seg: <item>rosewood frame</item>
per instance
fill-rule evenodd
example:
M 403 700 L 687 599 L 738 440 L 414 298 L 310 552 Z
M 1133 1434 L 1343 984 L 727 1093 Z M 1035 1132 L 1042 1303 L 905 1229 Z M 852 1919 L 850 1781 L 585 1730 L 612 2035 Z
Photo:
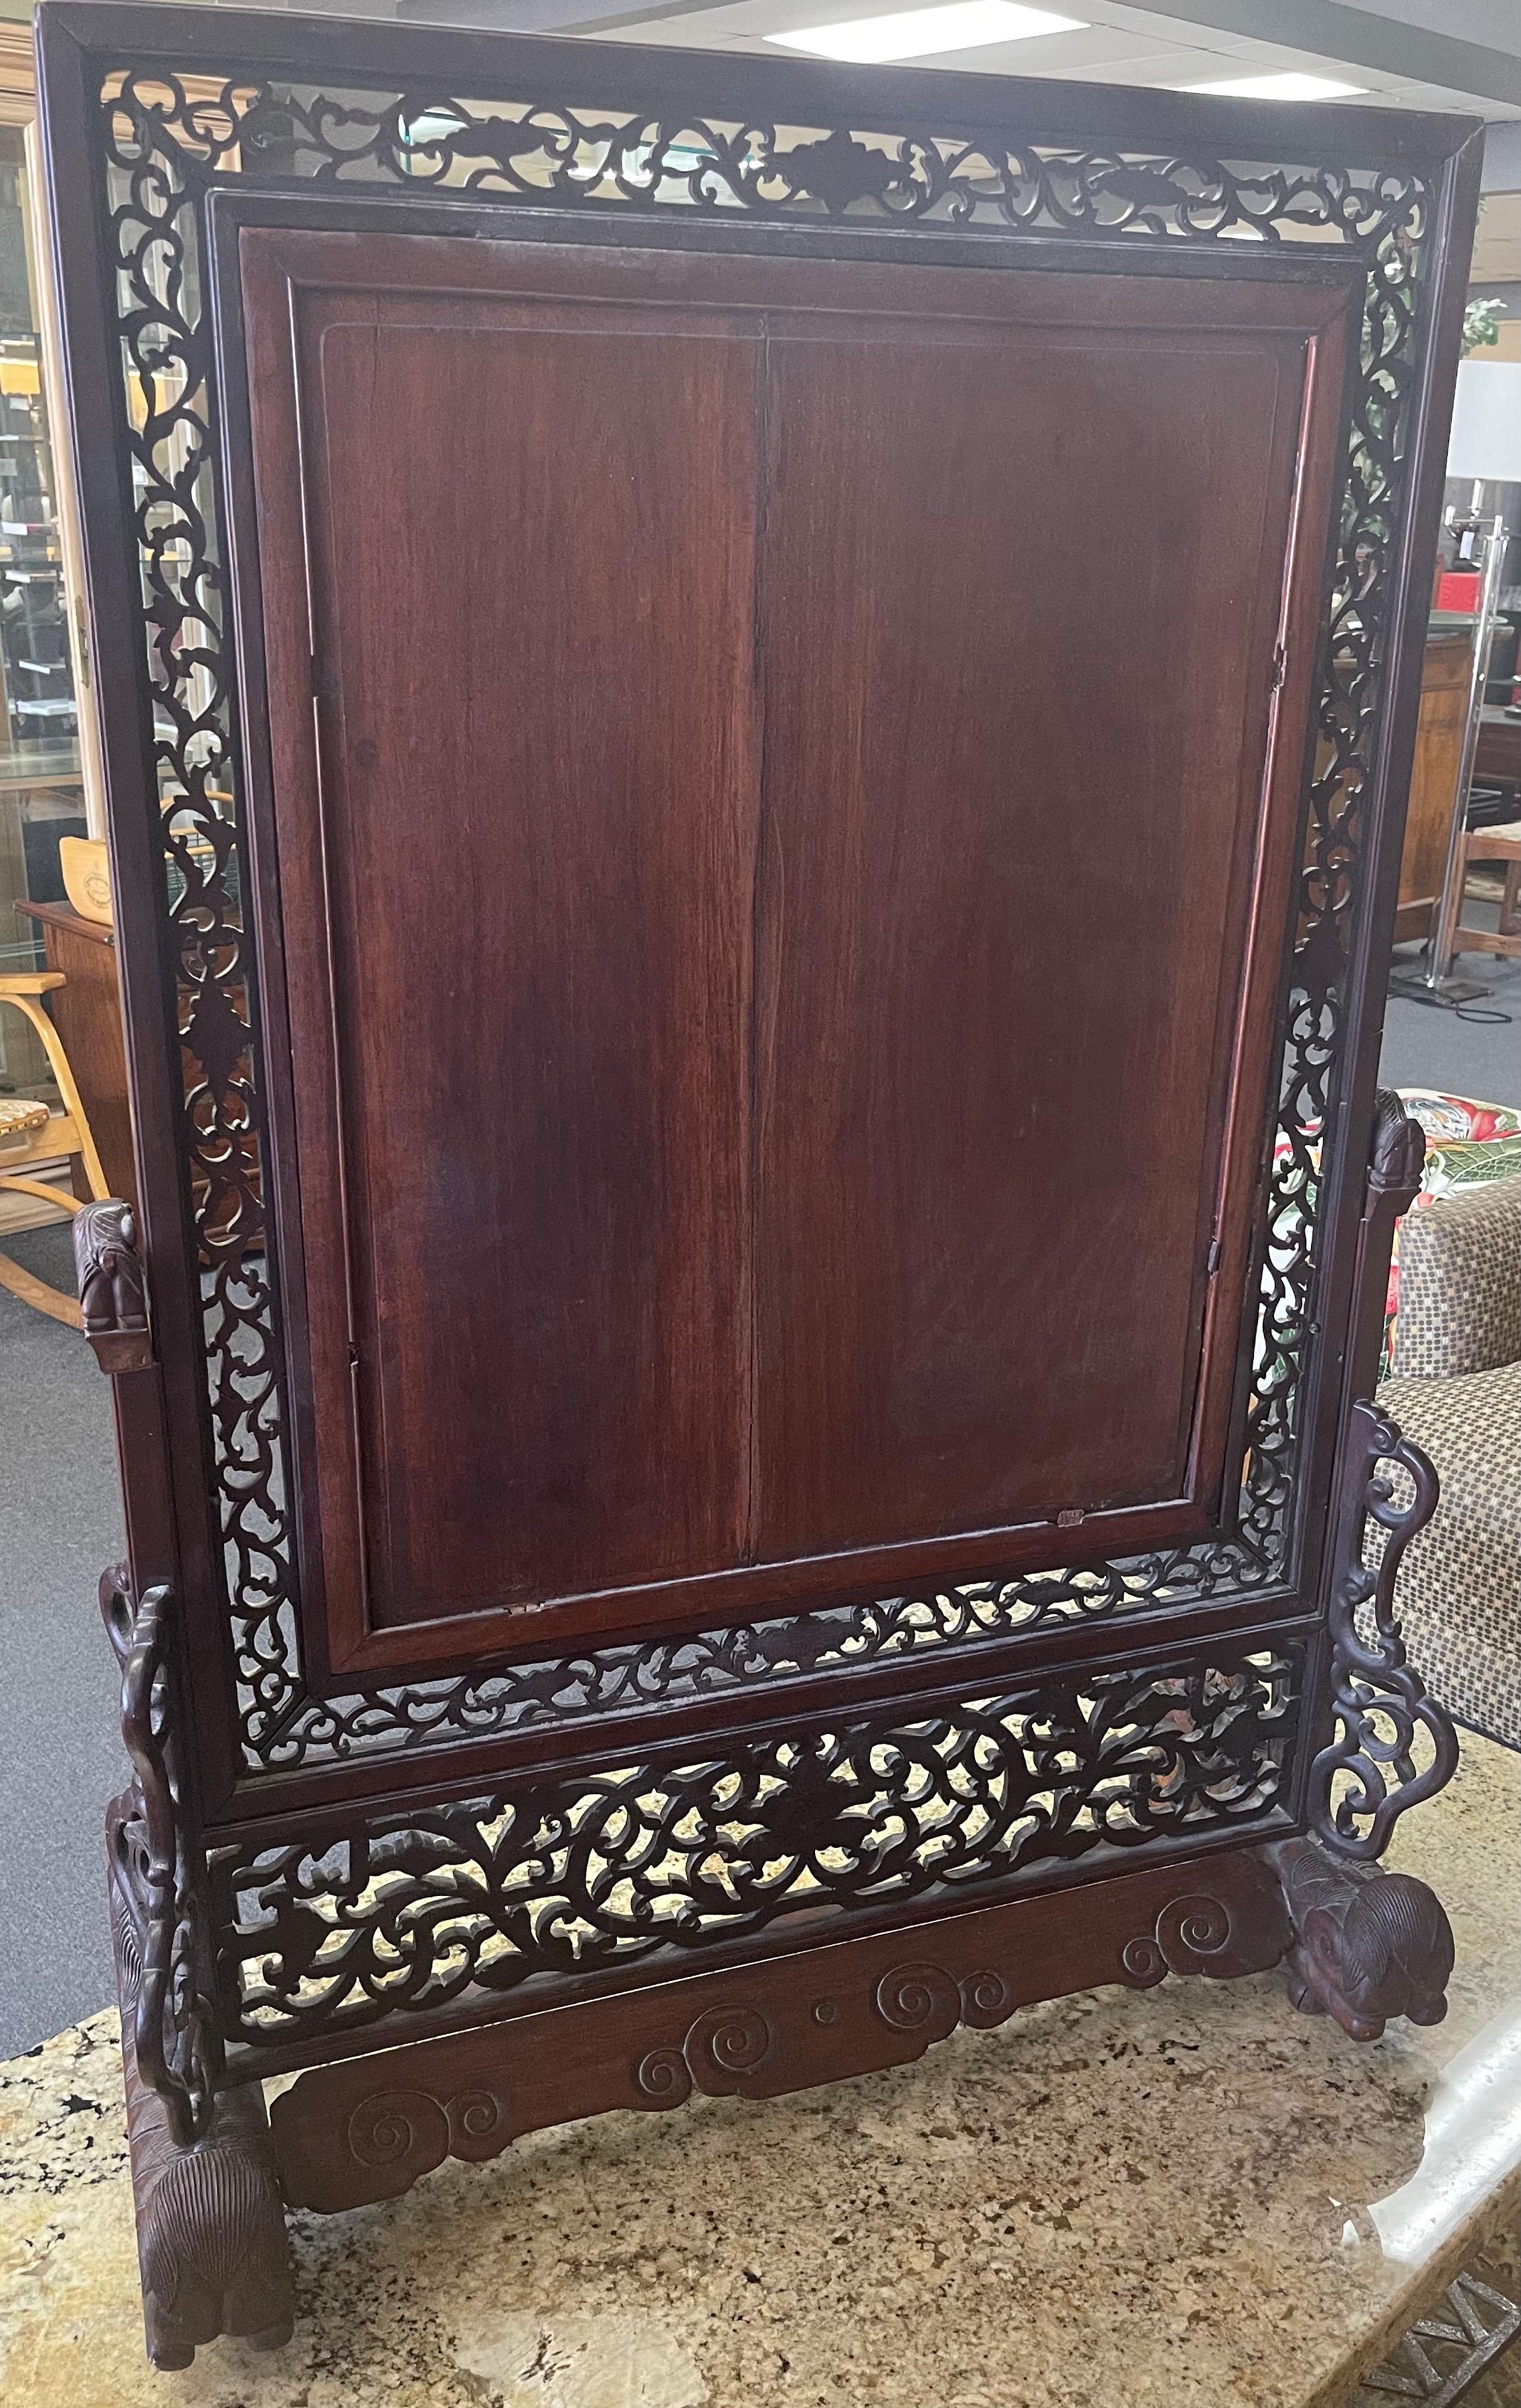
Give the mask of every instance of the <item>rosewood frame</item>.
M 598 1633 L 639 1640 L 730 1627 L 755 1611 L 810 1610 L 905 1585 L 1047 1569 L 1055 1541 L 1050 1519 L 598 1591 L 388 1628 L 368 1622 L 356 1572 L 365 1550 L 336 1492 L 307 1495 L 301 1564 L 302 1641 L 307 1666 L 328 1678 L 380 1679 L 439 1661 L 524 1654 L 526 1610 L 537 1654 L 596 1643 Z M 254 525 L 245 314 L 255 293 L 268 320 L 283 324 L 304 280 L 336 273 L 345 294 L 366 288 L 342 237 L 395 225 L 389 203 L 323 206 L 333 248 L 308 239 L 294 261 L 264 248 L 257 271 L 238 263 L 244 236 L 290 222 L 289 203 L 219 192 L 211 201 L 211 242 L 230 494 L 231 613 L 244 668 L 243 724 L 252 874 L 267 890 L 263 926 L 273 929 L 297 874 L 288 857 L 280 870 L 273 796 L 277 783 L 315 791 L 318 771 L 310 721 L 291 707 L 312 680 L 305 642 L 294 658 L 294 634 L 277 661 L 260 621 L 265 579 L 282 584 L 298 542 L 299 497 L 282 513 L 279 566 L 267 504 L 262 549 Z M 1217 1462 L 1230 1434 L 1240 1454 L 1238 1354 L 1253 1236 L 1251 1210 L 1263 1113 L 1237 1100 L 1266 1079 L 1286 931 L 1253 923 L 1239 991 L 1221 996 L 1220 1177 L 1198 1246 L 1204 1362 L 1180 1493 L 1157 1502 L 1080 1514 L 1085 1549 L 1123 1557 L 1228 1538 L 1236 1501 Z M 1342 430 L 1340 410 L 1325 412 L 1313 452 L 1299 434 L 1291 522 L 1317 532 L 1291 548 L 1278 611 L 1282 672 L 1270 701 L 1268 766 L 1237 864 L 1241 918 L 1259 887 L 1275 898 L 1280 924 L 1293 910 L 1286 858 L 1295 839 L 1303 767 L 1292 740 L 1275 743 L 1276 723 L 1302 718 L 1313 676 L 1324 565 L 1317 536 L 1327 515 Z M 303 1317 L 303 1181 L 298 1177 L 285 977 L 269 935 L 262 942 L 261 1015 L 270 1030 L 267 1103 L 269 1177 L 278 1191 L 286 1357 L 299 1360 Z M 1283 292 L 1281 334 L 1285 353 L 1297 343 L 1308 355 L 1301 416 L 1308 425 L 1320 390 L 1341 394 L 1361 306 L 1361 271 L 1341 261 Z M 499 265 L 484 253 L 449 270 L 455 289 L 569 289 L 571 280 L 546 251 L 544 267 Z M 1228 279 L 1185 284 L 1169 332 L 1227 330 Z M 814 263 L 777 262 L 753 248 L 754 298 L 725 298 L 723 309 L 786 312 L 789 274 Z M 881 271 L 881 307 L 895 285 L 902 307 L 934 324 L 936 269 L 914 276 L 897 260 Z M 670 224 L 597 221 L 600 244 L 669 248 Z M 717 286 L 689 252 L 680 256 L 682 307 L 716 306 Z M 388 291 L 438 272 L 417 258 L 409 269 L 394 258 L 418 237 L 416 222 L 387 260 Z M 292 1409 L 318 1419 L 311 1381 L 292 1371 Z M 1111 264 L 1102 247 L 1073 243 L 1069 263 L 1075 271 Z M 342 1158 L 341 1117 L 333 1108 L 327 1142 L 306 1150 Z M 294 375 L 289 391 L 261 402 L 270 416 L 295 411 Z M 304 915 L 333 931 L 323 903 L 309 896 Z M 736 245 L 727 229 L 716 267 L 731 270 Z M 550 243 L 565 230 L 552 220 L 528 231 Z M 281 778 L 272 767 L 272 729 L 281 728 Z M 335 1426 L 349 1400 L 330 1391 L 326 1407 Z M 1209 1230 L 1218 1230 L 1212 1271 L 1203 1270 Z M 678 292 L 667 265 L 661 290 L 668 306 Z M 964 293 L 954 306 L 959 319 L 973 308 Z M 335 1197 L 350 1182 L 333 1170 Z
M 518 2131 L 610 2105 L 673 2106 L 695 2087 L 765 2094 L 905 2058 L 950 2029 L 1091 1982 L 1289 1967 L 1296 2000 L 1368 2037 L 1392 2014 L 1439 2014 L 1451 1934 L 1421 1885 L 1369 1871 L 1396 1817 L 1451 1773 L 1452 1727 L 1403 1658 L 1391 1592 L 1399 1554 L 1436 1503 L 1433 1475 L 1370 1399 L 1394 1219 L 1419 1182 L 1420 1133 L 1374 1091 L 1381 1010 L 1481 136 L 1471 122 L 1324 108 L 1302 113 L 1149 93 L 172 8 L 42 0 L 41 89 L 105 737 L 141 1201 L 142 1259 L 124 1207 L 80 1216 L 87 1333 L 112 1375 L 131 1561 L 104 1584 L 136 1778 L 108 1827 L 151 2354 L 172 2366 L 221 2329 L 282 2338 L 290 2315 L 278 2198 L 325 2208 L 393 2194 L 445 2155 L 490 2156 Z M 239 223 L 374 224 L 401 231 L 585 236 L 616 219 L 671 247 L 943 263 L 1130 261 L 1150 274 L 1275 276 L 1338 287 L 1365 319 L 1360 380 L 1346 401 L 1342 554 L 1329 525 L 1319 635 L 1288 647 L 1285 683 L 1317 681 L 1304 770 L 1308 866 L 1296 941 L 1277 981 L 1285 1172 L 1265 1160 L 1247 1278 L 1280 1301 L 1242 1340 L 1233 1425 L 1262 1479 L 1209 1545 L 1108 1566 L 1071 1549 L 1059 1570 L 954 1568 L 901 1598 L 817 1596 L 741 1632 L 653 1634 L 554 1664 L 528 1644 L 414 1668 L 365 1693 L 300 1658 L 297 1607 L 265 1531 L 282 1520 L 280 1203 L 263 1228 L 261 1053 L 281 1039 L 272 964 L 251 957 L 243 810 L 260 795 L 257 631 L 226 624 L 222 568 L 243 575 L 251 491 L 223 254 Z M 678 1914 L 613 1902 L 693 1827 L 711 1849 L 740 1800 L 752 1822 L 718 1897 L 688 1856 Z M 456 1979 L 444 1974 L 462 1870 L 495 1900 Z M 560 1947 L 549 1910 L 566 1895 L 591 1921 L 589 1953 Z M 208 1357 L 237 1324 L 245 1369 L 208 1394 Z M 548 2017 L 561 2078 L 523 2090 Z M 265 2125 L 260 2075 L 308 2071 Z M 858 1817 L 890 1806 L 897 1839 L 865 1851 Z M 1414 1479 L 1414 1502 L 1396 1508 L 1378 1466 L 1391 1458 Z M 1377 1576 L 1361 1560 L 1370 1512 L 1388 1536 Z M 240 1457 L 261 1522 L 227 1495 Z M 994 1792 L 1019 1808 L 988 1838 Z M 523 1892 L 552 1859 L 552 1898 Z

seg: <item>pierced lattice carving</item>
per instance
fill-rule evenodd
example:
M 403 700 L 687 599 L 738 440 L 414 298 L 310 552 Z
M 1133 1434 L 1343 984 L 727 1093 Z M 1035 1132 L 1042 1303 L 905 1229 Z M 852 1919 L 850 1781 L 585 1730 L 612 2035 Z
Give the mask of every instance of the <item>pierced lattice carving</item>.
M 1051 1682 L 915 1720 L 885 1715 L 728 1745 L 721 1755 L 527 1781 L 485 1797 L 352 1821 L 339 1840 L 328 1816 L 320 1856 L 297 1844 L 215 1849 L 210 1859 L 222 1957 L 222 2018 L 229 2038 L 264 2047 L 319 2028 L 337 2031 L 551 1977 L 591 1973 L 666 1952 L 700 1953 L 803 1910 L 896 1908 L 914 1899 L 947 1898 L 1110 1852 L 1270 1824 L 1280 1809 L 1300 1697 L 1301 1654 L 1285 1648 L 1158 1672 L 1114 1672 Z M 1208 1933 L 1176 1942 L 1207 1954 Z

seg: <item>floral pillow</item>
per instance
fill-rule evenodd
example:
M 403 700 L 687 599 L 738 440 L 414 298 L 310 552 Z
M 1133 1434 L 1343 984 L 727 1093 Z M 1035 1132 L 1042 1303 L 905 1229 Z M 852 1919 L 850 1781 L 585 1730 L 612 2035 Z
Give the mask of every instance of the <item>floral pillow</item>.
M 1436 1091 L 1411 1089 L 1398 1091 L 1410 1112 L 1420 1124 L 1428 1140 L 1422 1183 L 1412 1210 L 1463 1187 L 1521 1176 L 1521 1111 Z M 1381 1376 L 1386 1376 L 1392 1364 L 1399 1299 L 1399 1253 L 1397 1226 L 1386 1297 Z M 1318 1129 L 1310 1128 L 1311 1163 L 1318 1170 Z M 1290 1152 L 1289 1140 L 1281 1134 L 1275 1150 L 1280 1160 Z
M 1521 1111 L 1441 1092 L 1411 1089 L 1399 1091 L 1404 1104 L 1427 1134 L 1427 1150 L 1422 1184 L 1412 1210 L 1457 1190 L 1521 1175 Z M 1399 1302 L 1399 1245 L 1397 1226 L 1385 1307 L 1383 1369 L 1385 1374 L 1392 1366 Z

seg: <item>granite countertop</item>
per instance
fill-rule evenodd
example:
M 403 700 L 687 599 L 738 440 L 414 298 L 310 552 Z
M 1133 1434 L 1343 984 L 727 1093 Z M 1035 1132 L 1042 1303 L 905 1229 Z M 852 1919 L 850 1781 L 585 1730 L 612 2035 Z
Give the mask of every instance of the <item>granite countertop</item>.
M 1429 2031 L 1399 2025 L 1369 2047 L 1289 2010 L 1280 1975 L 1222 1984 L 1174 1980 L 1147 1994 L 1108 1988 L 1023 2012 L 994 2033 L 960 2032 L 911 2067 L 768 2103 L 706 2099 L 668 2118 L 617 2114 L 525 2139 L 488 2166 L 446 2165 L 399 2201 L 328 2218 L 293 2217 L 300 2322 L 292 2346 L 270 2358 L 222 2342 L 181 2375 L 153 2374 L 143 2351 L 113 2015 L 104 2014 L 0 2069 L 0 2396 L 13 2408 L 1338 2408 L 1441 2270 L 1499 2206 L 1521 2149 L 1521 1952 L 1515 1924 L 1521 1758 L 1471 1738 L 1452 1789 L 1404 1819 L 1389 1859 L 1432 1882 L 1453 1916 L 1458 1951 L 1448 2021 Z

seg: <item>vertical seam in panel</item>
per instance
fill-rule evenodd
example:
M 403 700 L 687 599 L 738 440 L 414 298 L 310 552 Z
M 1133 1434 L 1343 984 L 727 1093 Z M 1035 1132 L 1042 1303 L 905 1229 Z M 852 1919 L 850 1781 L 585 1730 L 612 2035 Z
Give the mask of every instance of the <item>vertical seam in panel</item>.
M 755 810 L 752 871 L 747 1156 L 743 1284 L 746 1318 L 745 1457 L 741 1558 L 747 1564 L 755 1560 L 757 1498 L 759 1485 L 757 1391 L 759 1379 L 758 1273 L 763 1118 L 768 1083 L 762 1068 L 765 959 L 763 954 L 767 824 L 766 575 L 768 508 L 771 478 L 769 409 L 770 331 L 769 313 L 761 313 L 757 360 L 754 429 L 755 465 L 752 626 L 752 678 Z
M 345 1079 L 337 1005 L 337 965 L 328 781 L 324 776 L 324 696 L 330 720 L 335 706 L 337 672 L 332 645 L 323 643 L 318 617 L 318 577 L 322 545 L 313 524 L 314 497 L 309 470 L 306 412 L 309 395 L 303 367 L 294 279 L 286 275 L 309 658 L 312 666 L 312 754 L 327 982 L 334 1004 L 330 1046 L 337 1141 L 336 1164 L 343 1252 L 343 1300 L 348 1357 L 359 1586 L 366 1636 L 375 1628 L 373 1567 L 366 1487 L 366 1430 L 359 1357 L 352 1199 L 348 1125 L 344 1109 Z M 329 466 L 323 499 L 330 551 L 335 543 L 331 437 L 324 397 L 323 401 L 323 449 Z M 378 350 L 380 315 L 376 305 L 371 333 Z M 335 688 L 327 693 L 330 673 Z

